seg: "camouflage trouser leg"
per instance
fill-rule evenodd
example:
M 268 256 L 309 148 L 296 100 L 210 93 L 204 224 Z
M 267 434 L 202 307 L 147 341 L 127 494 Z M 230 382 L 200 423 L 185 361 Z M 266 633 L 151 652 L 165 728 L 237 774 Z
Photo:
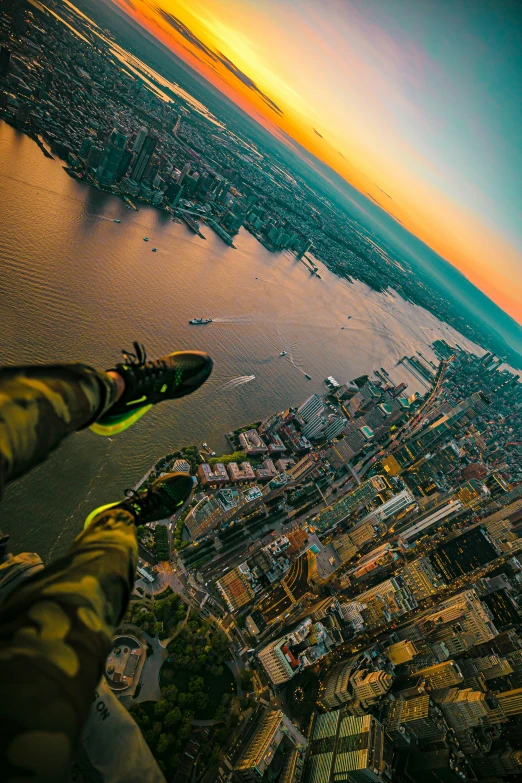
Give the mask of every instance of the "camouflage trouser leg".
M 21 475 L 40 462 L 69 434 L 90 424 L 101 416 L 116 400 L 117 388 L 114 379 L 85 365 L 77 364 L 56 365 L 58 366 L 41 365 L 0 369 L 0 492 L 7 482 Z
M 66 778 L 76 745 L 89 712 L 111 643 L 112 634 L 126 610 L 137 563 L 137 543 L 133 515 L 121 509 L 110 509 L 95 520 L 90 527 L 79 535 L 68 554 L 18 584 L 0 608 L 0 768 L 4 781 L 32 780 L 58 783 Z
M 2 781 L 59 783 L 68 778 L 75 749 L 90 712 L 114 631 L 125 613 L 137 564 L 137 543 L 133 515 L 121 509 L 109 509 L 98 516 L 87 530 L 79 535 L 68 554 L 43 569 L 37 556 L 11 558 L 0 564 L 0 582 L 6 587 L 0 609 L 0 776 Z M 66 435 L 95 421 L 109 408 L 116 396 L 116 386 L 109 376 L 82 365 L 65 365 L 0 369 L 0 487 L 44 459 Z M 144 778 L 136 768 L 137 778 L 104 775 L 102 779 L 159 781 L 163 778 L 144 743 L 141 757 L 135 748 L 134 759 L 140 758 L 144 769 Z

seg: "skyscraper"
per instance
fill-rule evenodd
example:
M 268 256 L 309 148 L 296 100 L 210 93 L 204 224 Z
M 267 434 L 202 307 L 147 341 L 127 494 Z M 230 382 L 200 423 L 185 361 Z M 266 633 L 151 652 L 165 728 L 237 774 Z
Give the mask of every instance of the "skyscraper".
M 5 46 L 0 46 L 0 78 L 6 78 L 9 72 L 10 58 L 11 53 L 9 49 Z
M 99 183 L 106 186 L 111 185 L 116 181 L 117 174 L 126 148 L 127 138 L 124 134 L 114 128 L 104 148 L 100 163 L 97 169 L 97 178 Z
M 147 135 L 147 129 L 142 126 L 138 132 L 132 146 L 132 151 L 138 155 L 142 148 L 145 139 Z
M 190 162 L 186 162 L 183 168 L 178 179 L 178 184 L 182 184 L 186 176 L 190 174 L 191 166 Z
M 386 766 L 384 755 L 384 734 L 382 724 L 371 715 L 357 717 L 347 714 L 343 709 L 315 716 L 312 731 L 310 735 L 310 746 L 305 768 L 304 783 L 324 783 L 329 780 L 339 783 L 383 783 Z
M 43 75 L 42 82 L 39 88 L 38 93 L 38 98 L 44 98 L 48 94 L 50 87 L 52 83 L 52 72 L 46 68 Z
M 146 169 L 157 145 L 157 137 L 151 134 L 147 134 L 141 146 L 141 148 L 136 160 L 132 173 L 132 179 L 137 183 L 141 182 Z

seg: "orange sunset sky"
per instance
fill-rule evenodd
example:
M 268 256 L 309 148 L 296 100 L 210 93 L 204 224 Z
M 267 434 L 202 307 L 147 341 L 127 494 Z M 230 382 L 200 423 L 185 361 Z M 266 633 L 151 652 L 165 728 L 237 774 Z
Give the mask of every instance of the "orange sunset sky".
M 375 201 L 459 270 L 516 320 L 522 324 L 522 192 L 519 174 L 522 164 L 520 100 L 515 97 L 521 82 L 521 55 L 515 39 L 510 39 L 510 19 L 497 13 L 492 2 L 489 13 L 474 14 L 472 2 L 445 3 L 407 0 L 255 0 L 113 0 L 116 4 L 209 81 L 276 135 L 283 131 Z M 504 34 L 502 51 L 495 45 L 495 36 L 501 28 Z

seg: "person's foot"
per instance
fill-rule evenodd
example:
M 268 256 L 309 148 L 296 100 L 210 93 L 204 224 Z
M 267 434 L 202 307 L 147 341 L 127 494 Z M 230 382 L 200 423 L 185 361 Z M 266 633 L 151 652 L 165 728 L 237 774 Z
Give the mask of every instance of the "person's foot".
M 117 508 L 129 511 L 135 518 L 136 525 L 141 525 L 171 516 L 178 511 L 191 496 L 195 483 L 194 478 L 187 473 L 177 472 L 163 475 L 152 483 L 148 489 L 142 492 L 137 492 L 133 490 L 127 490 L 125 499 L 99 507 L 91 512 L 87 518 L 84 527 L 86 528 L 104 511 Z
M 107 372 L 116 373 L 123 379 L 124 387 L 123 392 L 116 402 L 101 419 L 91 425 L 90 429 L 99 435 L 110 436 L 127 429 L 149 410 L 151 406 L 164 400 L 177 399 L 194 392 L 206 381 L 212 372 L 213 362 L 207 353 L 195 351 L 182 351 L 173 353 L 156 360 L 147 360 L 144 347 L 135 341 L 134 353 L 123 351 L 124 362 Z

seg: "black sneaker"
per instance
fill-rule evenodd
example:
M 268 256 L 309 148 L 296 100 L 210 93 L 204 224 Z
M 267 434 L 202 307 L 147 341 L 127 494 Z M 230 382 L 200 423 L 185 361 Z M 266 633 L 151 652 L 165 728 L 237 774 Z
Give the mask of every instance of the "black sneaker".
M 154 481 L 148 489 L 142 492 L 132 490 L 128 490 L 126 499 L 107 504 L 96 509 L 89 514 L 85 521 L 84 528 L 89 527 L 96 517 L 106 510 L 113 508 L 120 508 L 128 511 L 135 517 L 136 525 L 141 525 L 171 516 L 177 512 L 191 496 L 195 483 L 194 478 L 187 473 L 177 472 L 164 475 Z
M 109 436 L 122 432 L 137 421 L 155 404 L 164 400 L 178 399 L 195 391 L 206 381 L 212 372 L 213 362 L 207 353 L 195 351 L 184 351 L 172 353 L 160 359 L 154 360 L 147 360 L 144 347 L 135 341 L 134 353 L 123 351 L 124 362 L 111 370 L 116 372 L 124 378 L 125 388 L 124 393 L 102 418 L 89 427 L 98 435 Z

